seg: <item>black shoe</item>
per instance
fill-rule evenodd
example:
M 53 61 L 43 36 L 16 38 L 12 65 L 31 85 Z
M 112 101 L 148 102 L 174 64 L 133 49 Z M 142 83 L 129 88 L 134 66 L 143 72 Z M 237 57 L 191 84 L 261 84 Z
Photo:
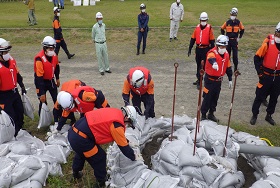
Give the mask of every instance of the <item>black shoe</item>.
M 255 125 L 256 124 L 257 116 L 258 115 L 253 115 L 251 118 L 250 123 L 251 125 Z
M 78 172 L 73 172 L 73 179 L 76 180 L 81 179 L 83 175 L 84 174 L 80 171 Z
M 145 51 L 143 49 L 142 54 L 145 54 Z
M 170 38 L 169 41 L 172 42 L 172 38 Z
M 60 9 L 64 9 L 64 5 L 63 7 L 62 5 Z
M 268 107 L 268 103 L 266 99 L 262 101 L 262 104 L 266 107 Z
M 193 82 L 193 85 L 197 85 L 198 82 L 199 84 L 199 80 L 195 80 L 197 81 Z
M 76 55 L 74 54 L 68 54 L 68 59 L 70 59 Z
M 174 37 L 174 40 L 178 40 L 178 38 L 176 37 Z
M 97 180 L 94 185 L 93 188 L 105 188 L 105 184 L 106 186 L 105 182 L 107 182 L 103 180 L 99 181 L 101 180 Z
M 202 114 L 201 119 L 201 121 L 208 119 L 206 118 L 206 114 Z
M 212 121 L 217 122 L 219 122 L 219 120 L 215 117 L 213 113 L 209 113 L 207 118 Z
M 104 72 L 100 72 L 100 73 L 103 77 L 104 73 Z
M 196 87 L 197 85 L 197 90 L 200 90 L 200 83 L 198 81 L 197 83 Z
M 108 73 L 113 73 L 109 70 L 108 71 L 104 71 Z
M 136 55 L 139 55 L 140 53 L 138 49 Z
M 275 125 L 276 125 L 275 121 L 273 119 L 270 114 L 267 114 L 265 118 L 265 120 L 269 123 L 274 126 Z

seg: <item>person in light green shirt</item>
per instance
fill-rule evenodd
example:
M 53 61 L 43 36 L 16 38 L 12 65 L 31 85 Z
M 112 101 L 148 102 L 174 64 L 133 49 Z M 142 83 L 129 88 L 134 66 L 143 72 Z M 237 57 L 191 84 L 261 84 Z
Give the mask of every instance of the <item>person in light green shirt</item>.
M 108 57 L 106 40 L 105 31 L 105 25 L 103 22 L 103 15 L 100 13 L 102 12 L 97 12 L 96 17 L 97 23 L 94 24 L 92 28 L 92 39 L 95 44 L 96 49 L 96 53 L 98 61 L 99 71 L 102 76 L 104 75 L 104 72 L 111 73 L 111 70 L 110 70 Z
M 28 14 L 29 22 L 29 26 L 37 25 L 37 21 L 35 15 L 35 5 L 34 0 L 26 0 L 22 1 L 28 6 Z

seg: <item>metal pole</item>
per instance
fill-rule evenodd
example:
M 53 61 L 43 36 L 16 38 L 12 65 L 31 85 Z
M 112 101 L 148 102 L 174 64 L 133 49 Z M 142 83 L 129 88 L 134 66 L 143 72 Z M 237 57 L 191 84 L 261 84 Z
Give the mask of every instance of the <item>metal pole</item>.
M 178 63 L 174 63 L 175 71 L 174 86 L 173 102 L 172 117 L 172 126 L 171 133 L 171 137 L 169 138 L 171 142 L 173 140 L 174 124 L 174 117 L 175 103 L 176 87 L 177 71 L 177 69 L 179 65 Z
M 228 137 L 228 133 L 230 124 L 232 109 L 234 97 L 236 85 L 237 78 L 240 74 L 240 73 L 237 69 L 234 73 L 235 78 L 234 83 L 232 94 L 230 109 L 228 121 L 226 135 L 225 142 L 225 146 L 223 152 L 223 157 L 225 157 L 226 150 L 226 146 Z
M 197 113 L 196 126 L 195 133 L 194 144 L 193 155 L 195 155 L 196 140 L 197 136 L 197 132 L 199 132 L 200 120 L 200 112 L 201 104 L 202 88 L 202 83 L 204 72 L 204 68 L 203 70 L 204 64 L 204 60 L 201 61 L 200 77 L 200 84 L 199 95 L 198 100 Z

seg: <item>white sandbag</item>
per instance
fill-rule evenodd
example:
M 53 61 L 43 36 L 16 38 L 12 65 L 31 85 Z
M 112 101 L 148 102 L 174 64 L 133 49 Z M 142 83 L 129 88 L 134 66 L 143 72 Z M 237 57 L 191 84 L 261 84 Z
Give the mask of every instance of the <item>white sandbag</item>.
M 31 151 L 33 154 L 37 153 L 38 150 L 44 150 L 45 148 L 45 143 L 41 140 L 40 139 L 35 137 L 31 135 L 26 131 L 24 130 L 20 130 L 17 136 L 17 141 L 23 142 L 29 144 L 31 147 Z
M 63 176 L 61 165 L 57 163 L 44 163 L 48 165 L 48 173 L 53 176 Z
M 238 172 L 230 172 L 224 175 L 220 181 L 220 187 L 227 187 L 231 186 L 242 187 L 245 182 L 245 179 L 243 173 L 240 171 L 236 171 Z M 236 185 L 240 184 L 239 185 L 239 186 Z
M 3 156 L 7 155 L 10 151 L 9 148 L 9 144 L 0 144 L 0 157 Z
M 30 98 L 25 94 L 21 95 L 21 96 L 24 109 L 24 114 L 29 117 L 33 120 L 34 120 L 34 112 L 35 110 L 33 104 L 31 102 Z
M 89 4 L 89 0 L 83 0 L 83 6 L 88 6 Z
M 276 186 L 280 187 L 280 177 L 276 175 L 272 174 L 273 175 L 270 175 L 265 179 L 272 182 L 275 184 L 270 183 L 272 184 L 270 185 L 278 185 Z
M 232 139 L 233 139 L 238 142 L 241 143 L 245 143 L 246 139 L 252 137 L 256 137 L 248 133 L 244 132 L 234 132 L 232 135 Z
M 30 178 L 31 182 L 33 181 L 37 181 L 41 183 L 40 184 L 44 185 L 46 180 L 48 176 L 49 171 L 48 170 L 48 165 L 44 165 L 44 167 L 40 169 L 39 169 L 36 171 L 34 173 Z
M 52 114 L 52 113 L 48 107 L 44 102 L 42 105 L 42 107 L 40 113 L 40 117 L 38 127 L 36 128 L 40 129 L 40 128 L 49 126 L 52 122 L 53 119 Z
M 74 0 L 73 5 L 74 6 L 81 6 L 82 2 L 82 0 Z
M 202 148 L 196 148 L 196 151 L 194 156 L 193 153 L 193 146 L 189 144 L 185 144 L 182 148 L 179 154 L 179 165 L 180 167 L 187 166 L 191 166 L 200 167 L 209 163 L 212 159 L 209 155 L 208 151 L 206 149 Z
M 32 187 L 31 187 L 30 180 L 31 179 L 27 179 L 25 180 L 20 182 L 10 187 L 12 188 L 34 188 Z
M 33 170 L 37 170 L 43 168 L 45 166 L 43 162 L 42 163 L 41 159 L 36 156 L 30 155 L 23 157 L 18 161 L 19 165 L 21 165 Z
M 48 136 L 47 144 L 50 145 L 58 145 L 65 146 L 69 146 L 69 144 L 67 138 L 62 135 L 53 135 L 49 137 Z
M 235 159 L 222 157 L 220 156 L 213 155 L 212 157 L 211 155 L 212 159 L 213 159 L 218 163 L 222 165 L 225 169 L 229 169 L 235 171 L 237 171 L 237 161 Z
M 24 142 L 16 142 L 11 145 L 10 146 L 10 151 L 15 154 L 24 155 L 30 155 L 32 154 L 31 150 L 31 146 L 28 144 Z
M 11 179 L 11 175 L 7 173 L 0 173 L 0 188 L 3 188 L 8 187 L 6 188 L 10 187 Z
M 0 173 L 10 173 L 11 170 L 15 167 L 16 163 L 12 160 L 6 157 L 0 157 Z
M 31 188 L 41 188 L 44 186 L 38 181 L 31 181 L 30 184 Z
M 11 177 L 12 177 L 11 185 L 13 186 L 19 183 L 20 182 L 25 180 L 32 176 L 35 171 L 31 169 L 25 167 L 21 165 L 17 165 L 12 171 Z
M 47 145 L 44 150 L 43 153 L 44 154 L 55 157 L 56 158 L 56 162 L 60 164 L 63 163 L 64 165 L 67 161 L 64 153 L 63 150 L 62 146 L 58 145 Z
M 1 110 L 0 119 L 0 144 L 10 141 L 13 139 L 15 132 L 15 128 L 11 118 L 10 117 L 4 110 Z
M 95 1 L 96 0 L 90 0 L 90 5 L 93 6 L 96 4 Z
M 258 180 L 260 181 L 256 181 L 250 188 L 275 188 L 271 186 L 270 183 L 266 182 L 268 181 Z
M 178 156 L 181 150 L 185 143 L 180 140 L 175 140 L 173 141 L 171 143 L 171 141 L 163 148 L 162 149 L 160 155 L 161 160 L 165 161 L 171 164 L 178 165 L 179 163 L 178 158 L 179 160 Z

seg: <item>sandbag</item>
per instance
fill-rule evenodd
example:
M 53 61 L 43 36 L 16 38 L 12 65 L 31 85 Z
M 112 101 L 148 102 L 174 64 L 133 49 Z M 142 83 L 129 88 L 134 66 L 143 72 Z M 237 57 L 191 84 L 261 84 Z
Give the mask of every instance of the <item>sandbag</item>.
M 41 127 L 45 127 L 50 125 L 52 122 L 52 113 L 48 107 L 44 102 L 42 105 L 42 106 L 40 114 L 40 118 L 39 123 L 37 128 L 40 129 Z
M 2 188 L 9 187 L 9 186 L 11 182 L 11 176 L 7 173 L 6 173 L 1 174 L 0 172 L 0 187 Z
M 0 144 L 0 157 L 3 156 L 7 155 L 10 151 L 9 150 L 9 144 Z
M 0 117 L 0 144 L 10 141 L 13 139 L 15 132 L 15 128 L 12 120 L 8 114 L 3 110 L 1 110 Z
M 24 109 L 24 114 L 29 117 L 33 120 L 34 120 L 34 112 L 35 110 L 33 104 L 31 102 L 29 97 L 25 94 L 23 94 L 21 98 L 22 98 L 22 101 Z
M 10 147 L 10 151 L 15 154 L 24 155 L 30 155 L 32 154 L 31 150 L 31 146 L 29 144 L 22 142 L 17 142 L 13 143 Z

